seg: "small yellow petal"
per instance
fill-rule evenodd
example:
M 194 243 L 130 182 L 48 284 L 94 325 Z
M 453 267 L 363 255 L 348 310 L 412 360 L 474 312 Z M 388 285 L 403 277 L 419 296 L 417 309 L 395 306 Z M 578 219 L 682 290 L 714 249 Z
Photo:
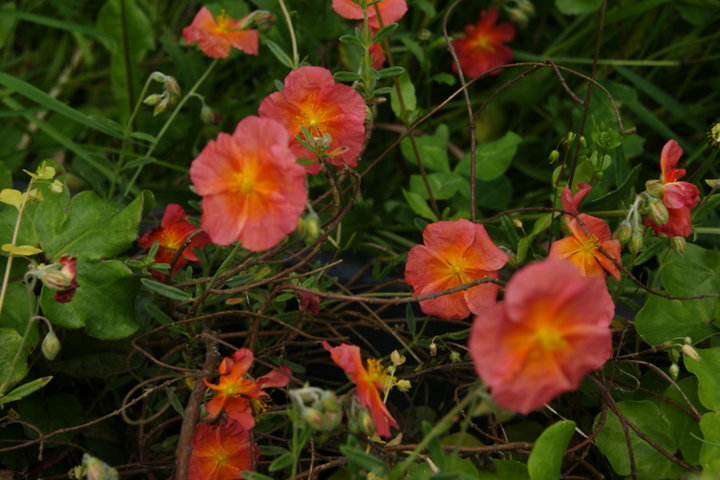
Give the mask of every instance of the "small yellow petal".
M 38 169 L 36 173 L 31 172 L 27 170 L 22 170 L 34 179 L 39 180 L 47 180 L 51 179 L 56 175 L 56 171 L 53 167 L 42 164 Z
M 13 189 L 3 189 L 0 193 L 0 202 L 8 204 L 13 206 L 19 210 L 23 200 L 23 193 L 17 190 Z
M 14 255 L 23 256 L 27 256 L 34 255 L 43 251 L 41 249 L 27 245 L 19 246 L 8 244 L 2 245 L 2 250 L 8 252 L 12 253 Z

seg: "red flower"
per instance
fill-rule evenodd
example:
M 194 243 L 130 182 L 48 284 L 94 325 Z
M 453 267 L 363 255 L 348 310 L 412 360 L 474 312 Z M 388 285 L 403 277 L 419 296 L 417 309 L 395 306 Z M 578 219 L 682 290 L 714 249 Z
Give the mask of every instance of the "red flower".
M 54 300 L 59 303 L 67 303 L 71 301 L 74 295 L 75 291 L 79 286 L 76 277 L 77 276 L 76 267 L 77 259 L 69 256 L 63 255 L 56 263 L 60 265 L 59 272 L 64 278 L 64 282 L 61 284 L 55 287 L 59 289 L 55 293 Z M 45 285 L 49 285 L 46 281 Z
M 327 342 L 323 341 L 322 346 L 329 352 L 334 363 L 343 369 L 348 376 L 357 386 L 358 390 L 357 395 L 362 407 L 369 409 L 377 434 L 384 437 L 390 437 L 390 426 L 399 428 L 397 422 L 390 413 L 380 397 L 379 391 L 384 389 L 389 376 L 381 364 L 380 360 L 368 359 L 367 363 L 368 369 L 363 365 L 359 347 L 352 345 L 343 344 L 333 348 Z
M 579 214 L 579 207 L 581 203 L 586 196 L 592 189 L 591 185 L 584 183 L 578 183 L 579 190 L 573 195 L 568 187 L 565 186 L 561 194 L 562 209 L 575 214 Z
M 137 243 L 142 248 L 151 248 L 155 241 L 159 241 L 159 247 L 155 257 L 155 263 L 161 263 L 172 264 L 178 251 L 189 236 L 198 231 L 199 229 L 185 219 L 189 217 L 179 204 L 169 204 L 164 213 L 160 225 L 155 227 L 140 238 Z M 198 262 L 199 260 L 193 249 L 203 247 L 210 243 L 210 239 L 203 231 L 195 235 L 172 267 L 170 275 L 174 275 L 176 271 L 184 266 L 190 261 Z M 153 276 L 161 280 L 165 280 L 166 275 L 153 271 Z
M 675 140 L 671 139 L 664 146 L 660 157 L 661 169 L 661 180 L 648 182 L 648 190 L 656 190 L 662 198 L 662 202 L 669 212 L 669 219 L 664 225 L 657 225 L 649 217 L 644 220 L 645 224 L 652 227 L 657 235 L 661 233 L 669 237 L 685 237 L 691 235 L 691 221 L 690 210 L 699 203 L 699 191 L 696 186 L 687 182 L 677 181 L 686 174 L 685 169 L 679 169 L 675 167 L 683 153 L 682 149 Z
M 301 126 L 306 127 L 312 136 L 319 139 L 328 134 L 332 138 L 326 151 L 333 157 L 328 161 L 338 167 L 348 166 L 355 167 L 365 141 L 365 128 L 366 108 L 363 100 L 359 93 L 349 86 L 335 83 L 331 73 L 326 68 L 307 66 L 291 71 L 285 79 L 283 90 L 270 95 L 263 100 L 259 108 L 260 117 L 274 119 L 284 125 L 291 137 L 290 148 L 299 157 L 317 157 L 299 143 L 295 136 L 301 135 Z M 317 174 L 320 170 L 320 164 L 314 163 L 306 167 L 308 173 Z
M 502 43 L 514 39 L 515 29 L 510 23 L 502 23 L 495 26 L 498 15 L 497 11 L 492 9 L 487 11 L 483 10 L 480 14 L 480 19 L 477 25 L 468 25 L 464 28 L 468 36 L 451 41 L 458 57 L 464 75 L 473 78 L 477 77 L 489 70 L 508 63 L 512 58 L 512 51 Z M 457 67 L 453 61 L 452 69 L 457 72 Z M 493 75 L 500 72 L 494 71 Z
M 469 342 L 469 349 L 478 375 L 490 388 L 496 403 L 502 407 L 525 414 L 540 407 L 561 393 L 576 389 L 585 374 L 602 366 L 612 355 L 612 340 L 609 325 L 614 315 L 614 305 L 602 279 L 582 277 L 568 261 L 556 259 L 550 259 L 527 266 L 515 273 L 508 283 L 503 303 L 497 303 L 483 311 L 474 321 Z
M 621 263 L 621 245 L 619 241 L 611 238 L 611 231 L 606 222 L 599 218 L 581 213 L 579 217 L 589 234 L 585 233 L 577 219 L 572 218 L 568 224 L 571 235 L 555 242 L 551 246 L 549 254 L 550 257 L 564 258 L 573 263 L 584 277 L 600 277 L 605 278 L 605 272 L 610 273 L 615 279 L 620 280 L 620 271 L 610 258 L 599 251 L 599 246 L 606 252 L 619 264 Z
M 497 272 L 509 259 L 492 241 L 483 226 L 462 219 L 455 221 L 441 221 L 428 225 L 423 232 L 423 244 L 412 247 L 408 254 L 405 271 L 405 281 L 414 288 L 413 295 L 423 295 L 459 286 L 484 277 L 498 278 Z M 424 313 L 449 320 L 461 319 L 493 302 L 499 290 L 499 286 L 492 283 L 484 283 L 466 290 L 419 302 Z
M 241 50 L 247 54 L 258 55 L 258 30 L 243 29 L 247 17 L 239 21 L 229 18 L 224 12 L 214 18 L 207 8 L 201 7 L 190 26 L 184 28 L 183 35 L 186 43 L 191 44 L 197 41 L 200 48 L 205 55 L 214 58 L 226 58 L 229 54 L 231 47 Z
M 283 126 L 273 120 L 254 117 L 247 117 L 240 122 L 232 136 L 220 132 L 217 141 L 210 141 L 191 165 L 190 174 L 197 193 L 203 196 L 202 226 L 215 244 L 227 245 L 238 239 L 244 248 L 253 251 L 262 251 L 272 248 L 296 228 L 299 217 L 304 209 L 307 198 L 304 169 L 296 163 L 295 156 L 288 147 L 288 136 Z
M 223 410 L 230 419 L 238 422 L 242 428 L 249 430 L 255 425 L 252 408 L 253 401 L 258 404 L 262 397 L 269 395 L 262 389 L 276 387 L 285 387 L 289 382 L 289 368 L 283 367 L 279 370 L 274 370 L 265 376 L 254 380 L 245 377 L 254 359 L 254 354 L 249 350 L 244 348 L 237 351 L 231 357 L 225 357 L 218 367 L 219 379 L 218 384 L 213 384 L 204 379 L 205 385 L 215 391 L 215 395 L 206 405 L 209 420 L 216 419 Z
M 252 469 L 252 449 L 248 430 L 243 428 L 238 422 L 224 419 L 214 425 L 203 422 L 197 424 L 194 431 L 192 441 L 192 449 L 189 465 L 189 480 L 231 480 L 242 478 L 239 472 Z
M 374 5 L 369 7 L 367 10 L 368 23 L 370 27 L 377 29 L 389 24 L 394 23 L 404 16 L 407 10 L 406 0 L 380 0 Z M 332 7 L 335 12 L 344 18 L 349 19 L 363 19 L 363 15 L 362 8 L 352 0 L 332 0 Z M 381 18 L 378 18 L 378 10 Z

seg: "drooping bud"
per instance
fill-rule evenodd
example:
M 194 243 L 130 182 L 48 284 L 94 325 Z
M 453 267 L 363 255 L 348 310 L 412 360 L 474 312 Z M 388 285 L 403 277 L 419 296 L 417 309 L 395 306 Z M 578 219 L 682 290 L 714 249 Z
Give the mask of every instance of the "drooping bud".
M 312 428 L 319 429 L 323 426 L 324 420 L 322 412 L 314 408 L 305 408 L 302 413 L 303 420 L 305 420 Z
M 52 329 L 50 329 L 43 339 L 41 346 L 41 350 L 45 358 L 50 361 L 54 360 L 61 349 L 61 343 Z
M 680 236 L 675 236 L 677 237 L 672 237 L 670 241 L 672 249 L 679 255 L 684 255 L 685 251 L 685 242 L 686 244 L 685 238 Z
M 653 222 L 658 225 L 665 225 L 669 220 L 669 213 L 667 209 L 660 198 L 654 197 L 649 202 L 648 208 L 650 217 Z
M 630 240 L 628 246 L 629 251 L 635 255 L 640 252 L 643 246 L 644 242 L 644 230 L 638 226 L 638 228 L 634 229 Z
M 684 355 L 690 358 L 695 361 L 699 361 L 702 359 L 701 358 L 697 351 L 690 345 L 686 343 L 682 345 L 682 351 Z
M 521 9 L 513 7 L 509 8 L 506 7 L 506 12 L 511 22 L 519 27 L 519 28 L 524 29 L 527 25 L 529 21 L 527 14 Z
M 623 245 L 627 244 L 632 238 L 633 230 L 631 223 L 625 218 L 618 226 L 615 232 L 614 237 Z
M 646 183 L 646 191 L 651 195 L 657 197 L 661 197 L 664 184 L 662 181 L 655 179 L 653 180 L 648 180 Z
M 676 381 L 678 377 L 679 373 L 679 367 L 677 363 L 674 362 L 670 365 L 669 370 L 669 374 L 672 379 Z
M 213 109 L 206 105 L 203 105 L 200 112 L 200 117 L 202 122 L 209 125 L 216 125 L 218 122 L 218 118 L 219 116 Z
M 548 157 L 549 163 L 553 164 L 557 162 L 560 157 L 560 153 L 557 149 L 553 149 Z
M 143 101 L 144 104 L 150 106 L 154 106 L 161 102 L 163 97 L 159 94 L 151 94 L 146 97 Z
M 719 189 L 720 187 L 720 179 L 705 179 L 705 183 L 713 189 Z
M 181 89 L 176 79 L 172 76 L 166 75 L 164 79 L 164 87 L 167 93 L 173 97 L 178 98 L 182 95 Z

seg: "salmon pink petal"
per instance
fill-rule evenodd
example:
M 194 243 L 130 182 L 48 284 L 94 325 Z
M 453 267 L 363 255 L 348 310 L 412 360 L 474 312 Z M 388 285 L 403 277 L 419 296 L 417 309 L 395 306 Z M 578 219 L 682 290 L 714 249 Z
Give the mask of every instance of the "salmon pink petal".
M 494 283 L 486 283 L 470 288 L 464 292 L 464 298 L 469 310 L 474 314 L 477 314 L 489 306 L 495 303 L 498 294 L 500 290 L 500 286 Z M 497 279 L 498 275 L 497 272 L 487 272 L 485 276 Z
M 407 5 L 406 0 L 382 0 L 376 4 L 381 16 L 382 23 L 377 17 L 377 11 L 374 6 L 369 7 L 367 11 L 369 26 L 376 29 L 389 24 L 394 23 L 401 19 L 407 11 Z M 336 13 L 344 18 L 351 19 L 363 19 L 362 8 L 356 3 L 351 0 L 333 0 L 332 7 Z
M 648 217 L 645 218 L 643 223 L 648 226 L 652 227 L 656 235 L 663 234 L 670 238 L 678 236 L 685 237 L 689 236 L 692 232 L 691 225 L 691 216 L 689 208 L 668 208 L 669 219 L 667 223 L 663 225 L 657 225 Z
M 252 351 L 246 348 L 242 348 L 235 351 L 232 355 L 232 362 L 233 360 L 232 369 L 236 375 L 241 376 L 246 374 L 254 361 L 254 355 Z
M 621 245 L 619 241 L 614 239 L 611 239 L 601 243 L 603 250 L 609 255 L 607 256 L 598 251 L 596 255 L 597 260 L 605 271 L 612 275 L 616 280 L 620 280 L 621 272 L 617 265 L 610 259 L 614 259 L 619 265 L 621 262 Z
M 671 183 L 676 181 L 685 175 L 685 169 L 674 169 L 683 153 L 684 152 L 675 139 L 670 139 L 663 147 L 660 160 L 662 179 L 664 183 Z
M 273 370 L 264 376 L 257 379 L 257 383 L 261 389 L 266 388 L 284 388 L 290 383 L 290 375 L 292 372 L 290 368 L 286 366 L 282 366 Z
M 226 58 L 233 47 L 249 54 L 258 55 L 258 31 L 240 29 L 244 19 L 240 21 L 233 20 L 223 13 L 217 17 L 213 17 L 211 13 L 206 7 L 202 7 L 198 12 L 191 25 L 183 29 L 184 40 L 188 45 L 196 42 L 204 54 L 212 58 Z
M 570 232 L 578 238 L 587 237 L 586 231 L 592 236 L 601 241 L 604 241 L 610 239 L 612 235 L 608 225 L 603 219 L 585 214 L 579 214 L 578 219 L 572 218 L 568 225 Z M 578 220 L 582 221 L 585 227 L 584 231 Z
M 360 371 L 365 369 L 362 363 L 359 346 L 343 344 L 333 348 L 328 342 L 324 341 L 321 344 L 331 355 L 332 360 L 340 367 L 344 370 L 349 377 L 356 378 Z
M 576 388 L 585 374 L 602 366 L 612 354 L 611 332 L 608 327 L 614 314 L 614 305 L 601 278 L 586 279 L 566 260 L 549 259 L 526 266 L 516 273 L 507 284 L 505 302 L 487 307 L 475 319 L 472 327 L 469 347 L 477 373 L 489 387 L 498 405 L 524 414 L 540 407 L 559 394 Z
M 255 421 L 252 410 L 250 399 L 243 397 L 232 397 L 227 400 L 223 408 L 227 416 L 238 423 L 243 429 L 250 430 L 255 426 Z
M 576 214 L 579 214 L 579 207 L 585 197 L 591 190 L 592 186 L 586 183 L 578 183 L 579 190 L 573 195 L 567 186 L 564 187 L 561 196 L 561 201 L 563 210 Z
M 662 200 L 664 205 L 668 208 L 681 208 L 685 207 L 690 208 L 694 208 L 699 202 L 699 189 L 694 185 L 683 181 L 665 184 L 662 189 Z
M 241 478 L 240 471 L 252 469 L 252 449 L 248 431 L 236 422 L 230 421 L 222 421 L 215 425 L 203 422 L 197 424 L 193 433 L 192 442 L 192 450 L 189 463 L 188 480 L 229 480 Z
M 258 30 L 238 30 L 236 31 L 232 31 L 228 33 L 228 41 L 233 47 L 246 53 L 252 55 L 257 55 L 259 48 L 259 34 Z M 237 23 L 242 23 L 242 19 L 241 21 Z

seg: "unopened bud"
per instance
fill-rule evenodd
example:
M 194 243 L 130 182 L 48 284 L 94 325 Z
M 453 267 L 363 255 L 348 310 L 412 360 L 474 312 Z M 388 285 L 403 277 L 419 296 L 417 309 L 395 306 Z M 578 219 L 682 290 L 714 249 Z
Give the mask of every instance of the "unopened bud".
M 61 349 L 61 344 L 59 340 L 53 330 L 49 330 L 45 336 L 42 342 L 41 346 L 41 350 L 44 356 L 48 360 L 54 360 Z
M 211 108 L 206 105 L 203 105 L 200 112 L 200 117 L 202 122 L 209 125 L 213 125 L 217 124 L 217 115 Z
M 695 361 L 699 361 L 702 359 L 701 358 L 697 351 L 691 345 L 687 344 L 683 344 L 681 348 L 682 348 L 682 351 L 685 356 L 690 358 Z
M 305 408 L 302 413 L 303 419 L 312 427 L 318 429 L 322 427 L 324 422 L 323 415 L 320 411 L 314 408 Z
M 177 81 L 174 77 L 167 75 L 164 79 L 164 87 L 167 92 L 172 96 L 176 98 L 180 97 L 182 93 L 179 85 Z
M 511 22 L 519 27 L 519 28 L 524 29 L 527 25 L 529 20 L 527 14 L 522 10 L 518 8 L 506 8 L 506 11 Z
M 321 401 L 321 406 L 327 411 L 335 412 L 340 410 L 340 406 L 338 400 L 336 396 L 333 392 L 326 392 Z
M 576 137 L 576 134 L 573 132 L 568 132 L 568 133 L 565 139 L 565 142 L 568 144 L 572 143 Z
M 318 238 L 320 234 L 320 222 L 318 216 L 311 216 L 306 219 L 306 230 L 304 240 L 307 244 L 314 242 Z
M 618 226 L 615 232 L 615 238 L 623 245 L 627 244 L 632 238 L 633 230 L 631 223 L 625 218 Z
M 686 242 L 684 237 L 676 236 L 677 237 L 672 237 L 670 241 L 671 247 L 678 255 L 684 255 L 685 251 L 685 244 Z
M 452 351 L 450 354 L 450 359 L 451 363 L 457 363 L 461 362 L 462 359 L 460 353 L 456 351 Z
M 720 187 L 720 179 L 707 179 L 706 178 L 705 183 L 713 189 L 719 189 Z
M 657 197 L 662 197 L 662 192 L 664 185 L 662 181 L 655 179 L 653 180 L 648 180 L 646 183 L 646 191 L 651 195 Z
M 143 104 L 150 106 L 154 106 L 158 104 L 162 101 L 162 96 L 159 94 L 152 94 L 148 96 L 143 100 Z
M 669 220 L 669 213 L 667 209 L 660 198 L 655 197 L 650 201 L 648 206 L 649 210 L 649 215 L 651 219 L 655 224 L 660 225 L 665 225 Z
M 587 146 L 587 142 L 585 137 L 584 136 L 580 136 L 579 139 L 579 143 L 580 141 L 581 146 L 585 147 Z
M 679 367 L 677 363 L 672 363 L 669 368 L 669 374 L 672 379 L 676 381 L 678 377 L 679 373 Z
M 549 162 L 552 164 L 556 163 L 559 159 L 560 157 L 560 153 L 557 149 L 553 149 L 555 150 L 552 150 L 548 158 Z
M 720 122 L 715 122 L 709 127 L 707 134 L 707 138 L 709 143 L 712 147 L 719 148 L 720 146 Z
M 433 340 L 429 346 L 430 355 L 434 358 L 437 354 L 437 345 Z
M 160 83 L 164 83 L 165 81 L 166 75 L 161 72 L 157 71 L 151 73 L 150 78 L 153 81 Z
M 523 227 L 523 223 L 521 219 L 517 217 L 513 217 L 512 220 L 513 225 L 517 228 L 519 229 Z
M 418 31 L 418 40 L 422 41 L 426 41 L 430 40 L 433 36 L 433 33 L 428 29 L 424 28 Z
M 644 231 L 639 228 L 634 230 L 633 231 L 628 246 L 629 251 L 633 254 L 639 253 L 643 246 L 644 242 Z
M 156 105 L 153 111 L 153 116 L 156 116 L 164 112 L 170 105 L 169 97 L 165 95 L 163 95 L 160 102 Z
M 367 410 L 362 410 L 357 418 L 359 426 L 360 426 L 361 430 L 371 436 L 375 431 L 375 425 L 372 418 Z
M 516 0 L 517 5 L 527 14 L 530 16 L 534 16 L 535 12 L 535 10 L 534 6 L 532 2 L 528 0 Z

